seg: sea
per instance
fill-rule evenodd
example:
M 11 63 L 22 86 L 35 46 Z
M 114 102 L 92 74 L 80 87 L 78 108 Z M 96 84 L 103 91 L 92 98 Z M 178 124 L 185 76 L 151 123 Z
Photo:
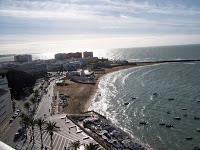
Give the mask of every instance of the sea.
M 192 150 L 196 147 L 200 147 L 200 132 L 196 132 L 200 127 L 200 120 L 196 120 L 193 118 L 200 118 L 200 62 L 169 63 L 146 66 L 136 67 L 111 73 L 105 76 L 100 80 L 96 94 L 92 100 L 93 101 L 90 107 L 90 110 L 94 110 L 104 115 L 111 120 L 118 126 L 130 134 L 141 142 L 150 145 L 155 150 Z M 140 48 L 124 48 L 111 50 L 95 51 L 94 49 L 94 54 L 99 57 L 105 57 L 111 59 L 122 59 L 130 61 L 146 61 L 169 60 L 194 59 L 200 59 L 200 45 L 181 45 L 177 46 L 148 47 Z M 33 59 L 46 59 L 41 57 L 44 56 L 49 58 L 54 57 L 47 54 L 34 54 Z M 173 128 L 167 128 L 164 124 L 162 127 L 159 123 L 163 123 L 167 125 L 173 125 Z M 140 125 L 141 121 L 146 122 L 146 125 Z M 174 120 L 176 116 L 181 120 Z M 124 104 L 128 102 L 128 106 Z M 190 140 L 185 139 L 190 137 Z

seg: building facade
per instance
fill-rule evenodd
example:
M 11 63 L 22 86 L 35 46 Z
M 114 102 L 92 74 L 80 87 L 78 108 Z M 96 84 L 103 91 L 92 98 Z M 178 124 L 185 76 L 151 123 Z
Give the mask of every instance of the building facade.
M 14 56 L 14 61 L 23 63 L 24 62 L 31 62 L 32 60 L 32 55 L 26 55 L 28 54 L 24 55 L 18 55 Z
M 93 56 L 93 52 L 89 52 L 85 51 L 84 53 L 83 51 L 83 58 L 92 58 Z
M 82 53 L 80 52 L 76 52 L 74 53 L 59 53 L 55 54 L 55 59 L 57 60 L 61 60 L 74 59 L 78 59 L 82 58 Z
M 8 123 L 13 113 L 13 111 L 11 97 L 10 91 L 8 87 L 8 83 L 7 79 L 4 75 L 0 75 L 0 133 L 4 130 Z

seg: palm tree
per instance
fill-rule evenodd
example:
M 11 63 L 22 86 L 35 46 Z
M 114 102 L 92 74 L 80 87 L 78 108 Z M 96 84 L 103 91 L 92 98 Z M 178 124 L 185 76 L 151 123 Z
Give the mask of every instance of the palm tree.
M 30 124 L 32 132 L 31 135 L 31 142 L 33 139 L 33 143 L 35 143 L 35 139 L 34 130 L 36 124 L 36 120 L 33 120 L 35 119 L 31 117 L 30 120 Z
M 22 120 L 21 121 L 22 124 L 24 124 L 26 133 L 25 141 L 27 138 L 27 130 L 30 125 L 30 117 L 28 115 L 24 114 L 22 114 L 21 117 Z
M 43 149 L 43 131 L 46 124 L 47 123 L 44 119 L 40 118 L 38 119 L 37 120 L 37 126 L 39 127 L 40 133 L 41 145 L 41 149 Z
M 51 141 L 51 149 L 53 150 L 53 132 L 58 132 L 60 127 L 56 126 L 56 122 L 50 122 L 50 120 L 47 124 L 45 129 L 47 133 L 49 133 Z
M 80 148 L 81 144 L 80 146 L 80 141 L 74 141 L 76 142 L 71 142 L 70 145 L 70 149 L 73 150 L 78 150 L 76 149 Z
M 36 104 L 38 103 L 36 97 L 34 95 L 30 100 L 34 106 L 34 109 L 36 109 Z
M 29 113 L 30 105 L 29 101 L 28 103 L 27 101 L 25 104 L 24 102 L 24 107 L 27 111 L 27 113 Z
M 87 144 L 85 147 L 86 150 L 96 150 L 100 147 L 99 146 L 98 144 L 90 143 L 91 144 Z

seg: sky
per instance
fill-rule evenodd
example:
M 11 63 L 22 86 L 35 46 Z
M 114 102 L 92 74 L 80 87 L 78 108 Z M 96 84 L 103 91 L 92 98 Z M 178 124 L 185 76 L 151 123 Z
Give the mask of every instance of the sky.
M 200 0 L 0 0 L 0 54 L 9 53 L 23 53 L 47 51 L 63 51 L 67 49 L 75 50 L 78 49 L 107 49 L 125 47 L 137 47 L 162 45 L 197 44 L 199 43 L 200 35 Z

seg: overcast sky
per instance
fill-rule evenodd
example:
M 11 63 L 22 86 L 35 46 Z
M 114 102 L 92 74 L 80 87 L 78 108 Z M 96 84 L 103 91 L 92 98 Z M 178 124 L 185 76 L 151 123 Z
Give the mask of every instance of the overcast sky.
M 20 49 L 24 49 L 34 43 L 42 45 L 41 41 L 51 44 L 53 40 L 55 45 L 56 45 L 55 41 L 61 42 L 73 41 L 74 45 L 81 44 L 80 48 L 88 47 L 89 48 L 105 48 L 102 44 L 106 45 L 107 48 L 140 46 L 157 45 L 174 45 L 176 40 L 177 44 L 185 44 L 198 43 L 200 36 L 200 0 L 0 0 L 0 52 L 7 50 L 17 49 L 17 43 Z M 107 43 L 101 43 L 105 39 L 111 43 L 110 45 Z M 84 46 L 83 41 L 88 44 Z M 95 39 L 95 43 L 90 41 Z M 89 46 L 92 42 L 94 46 Z M 123 41 L 120 45 L 119 41 Z M 74 48 L 72 44 L 70 48 Z M 127 38 L 130 43 L 127 43 Z M 174 42 L 170 44 L 171 41 Z

